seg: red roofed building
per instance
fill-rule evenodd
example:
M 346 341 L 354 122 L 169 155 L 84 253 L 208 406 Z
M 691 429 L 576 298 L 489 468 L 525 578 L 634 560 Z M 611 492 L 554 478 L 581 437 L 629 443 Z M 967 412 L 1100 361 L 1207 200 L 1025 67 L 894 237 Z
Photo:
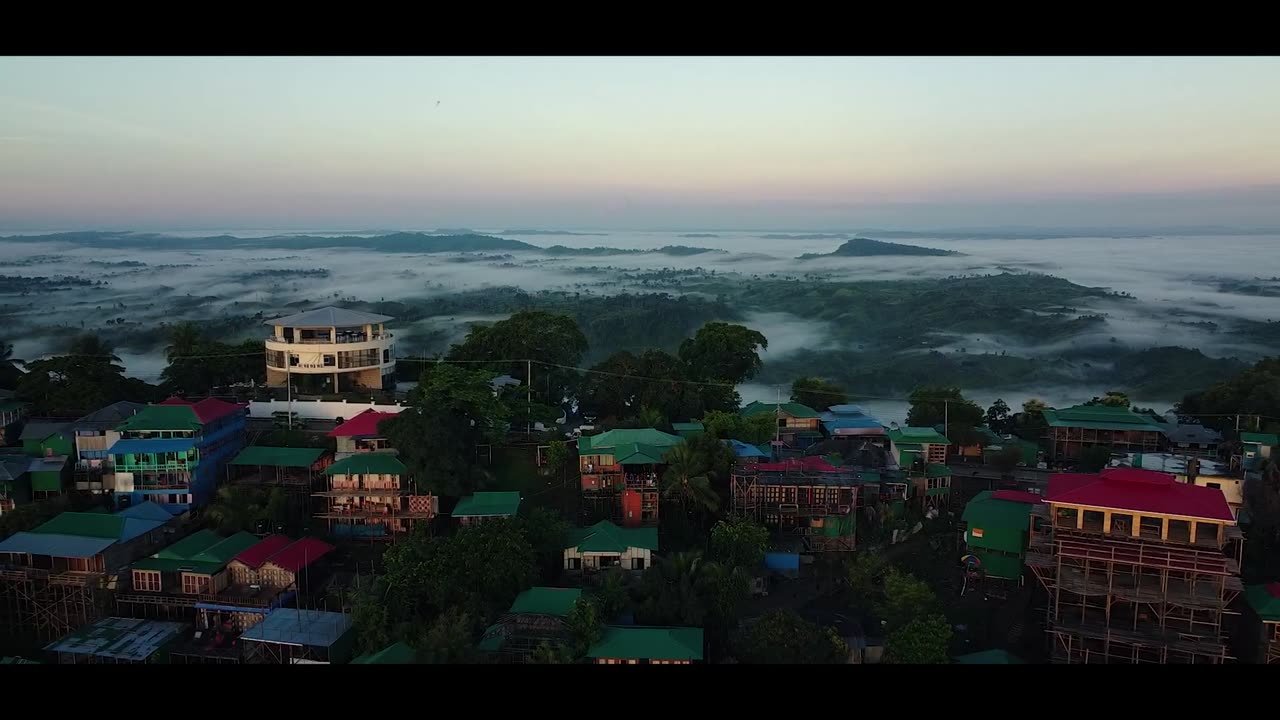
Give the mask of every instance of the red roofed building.
M 336 439 L 336 447 L 335 460 L 341 460 L 359 452 L 396 452 L 388 444 L 386 438 L 378 431 L 379 424 L 385 420 L 396 417 L 397 413 L 385 412 L 367 409 L 341 424 L 327 434 Z
M 272 535 L 237 555 L 228 566 L 234 581 L 241 584 L 268 586 L 283 590 L 299 586 L 298 573 L 319 561 L 334 550 L 333 546 L 316 538 L 308 537 L 294 540 L 282 535 Z
M 1051 476 L 1043 504 L 1032 511 L 1045 517 L 1045 532 L 1033 539 L 1026 561 L 1050 595 L 1049 626 L 1056 663 L 1222 663 L 1230 658 L 1221 623 L 1227 606 L 1243 589 L 1238 578 L 1241 536 L 1222 490 L 1180 483 L 1170 474 L 1134 468 L 1112 468 L 1097 474 L 1062 473 Z

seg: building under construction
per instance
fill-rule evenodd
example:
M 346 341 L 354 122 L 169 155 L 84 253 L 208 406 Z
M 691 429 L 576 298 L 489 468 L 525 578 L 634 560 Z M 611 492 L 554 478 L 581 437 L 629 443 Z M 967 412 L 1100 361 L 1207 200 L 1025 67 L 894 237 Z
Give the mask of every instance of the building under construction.
M 1242 537 L 1221 490 L 1176 482 L 1173 475 L 1146 470 L 1125 468 L 1104 470 L 1101 474 L 1058 474 L 1051 477 L 1044 504 L 1032 510 L 1043 517 L 1025 560 L 1048 593 L 1047 626 L 1054 663 L 1220 663 L 1232 659 L 1222 627 L 1230 604 L 1243 589 L 1238 576 Z
M 856 513 L 860 483 L 857 469 L 836 467 L 820 457 L 810 456 L 773 463 L 740 463 L 735 465 L 731 479 L 732 507 L 736 513 L 753 518 L 786 534 L 793 534 L 802 538 L 807 552 L 852 551 L 855 547 Z

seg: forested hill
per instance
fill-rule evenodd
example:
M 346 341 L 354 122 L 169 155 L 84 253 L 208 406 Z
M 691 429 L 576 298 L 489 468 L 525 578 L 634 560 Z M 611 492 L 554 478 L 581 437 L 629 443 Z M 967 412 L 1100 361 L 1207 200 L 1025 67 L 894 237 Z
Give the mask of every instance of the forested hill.
M 910 256 L 960 256 L 960 252 L 939 249 L 885 242 L 866 238 L 852 238 L 830 253 L 810 253 L 802 255 L 797 259 L 805 260 L 829 257 Z
M 81 245 L 90 245 L 97 249 L 188 250 L 271 249 L 301 250 L 350 247 L 383 252 L 412 253 L 426 253 L 513 250 L 540 250 L 537 246 L 518 240 L 478 234 L 448 235 L 400 232 L 370 237 L 289 235 L 254 238 L 242 238 L 231 235 L 199 237 L 181 237 L 152 233 L 86 231 L 30 236 L 11 236 L 2 239 L 6 242 L 63 242 Z

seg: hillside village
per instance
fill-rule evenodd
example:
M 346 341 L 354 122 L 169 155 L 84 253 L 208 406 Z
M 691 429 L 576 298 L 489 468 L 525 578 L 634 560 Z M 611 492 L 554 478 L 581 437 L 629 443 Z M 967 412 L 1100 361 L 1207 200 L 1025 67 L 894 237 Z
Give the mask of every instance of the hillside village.
M 579 368 L 587 341 L 571 317 L 528 310 L 472 332 L 445 356 L 428 360 L 396 357 L 393 317 L 333 306 L 267 320 L 254 382 L 230 384 L 202 370 L 198 329 L 176 327 L 165 384 L 141 389 L 121 376 L 108 347 L 25 363 L 0 399 L 0 653 L 4 663 L 333 664 L 489 663 L 614 664 L 770 663 L 893 664 L 1280 663 L 1280 444 L 1278 418 L 1246 409 L 1195 412 L 1226 391 L 1212 388 L 1164 416 L 1110 392 L 1073 407 L 975 405 L 954 387 L 922 386 L 912 393 L 906 422 L 884 422 L 857 404 L 856 389 L 800 377 L 773 402 L 742 403 L 733 388 L 758 373 L 767 338 L 742 326 L 709 322 L 672 352 L 617 353 L 592 368 Z M 1274 384 L 1280 377 L 1273 359 L 1245 372 Z M 418 381 L 397 384 L 408 366 Z

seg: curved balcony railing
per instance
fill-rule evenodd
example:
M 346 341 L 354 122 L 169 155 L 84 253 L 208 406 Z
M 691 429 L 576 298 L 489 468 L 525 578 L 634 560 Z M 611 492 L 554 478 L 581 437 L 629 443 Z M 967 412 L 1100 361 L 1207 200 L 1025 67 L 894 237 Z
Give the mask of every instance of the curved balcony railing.
M 265 341 L 283 344 L 298 345 L 324 345 L 337 344 L 358 343 L 391 339 L 394 334 L 388 333 L 368 335 L 363 334 L 353 335 L 338 335 L 335 340 L 328 337 L 320 338 L 289 338 L 273 336 L 268 336 Z

